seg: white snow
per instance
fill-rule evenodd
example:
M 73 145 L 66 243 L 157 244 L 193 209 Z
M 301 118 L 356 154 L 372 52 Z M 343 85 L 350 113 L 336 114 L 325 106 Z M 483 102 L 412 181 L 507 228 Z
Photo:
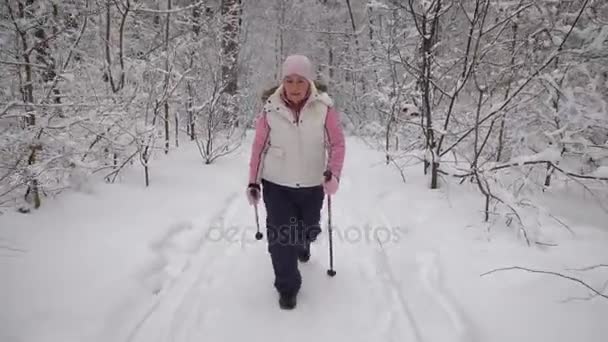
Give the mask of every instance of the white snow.
M 518 271 L 479 275 L 500 267 L 519 266 L 558 272 L 577 277 L 600 289 L 608 279 L 607 267 L 584 272 L 568 270 L 608 262 L 608 214 L 592 208 L 595 198 L 568 198 L 558 191 L 546 193 L 549 207 L 576 232 L 575 238 L 553 220 L 543 220 L 543 234 L 552 236 L 558 246 L 549 248 L 527 247 L 511 229 L 485 226 L 482 222 L 483 199 L 465 185 L 446 183 L 441 190 L 430 191 L 419 164 L 405 170 L 408 183 L 402 183 L 398 171 L 383 164 L 384 153 L 373 151 L 353 136 L 347 139 L 347 159 L 339 192 L 331 199 L 336 277 L 328 277 L 327 207 L 323 208 L 324 233 L 313 247 L 311 262 L 301 265 L 303 284 L 296 310 L 283 312 L 278 307 L 265 240 L 255 241 L 255 214 L 244 198 L 249 148 L 205 166 L 193 144 L 183 143 L 180 149 L 151 161 L 151 187 L 144 189 L 142 168 L 134 167 L 116 184 L 92 184 L 87 192 L 69 192 L 45 203 L 41 209 L 28 215 L 7 212 L 0 216 L 0 342 L 216 341 L 430 341 L 452 342 L 572 341 L 603 342 L 608 332 L 608 299 L 571 300 L 590 295 L 583 286 L 563 279 Z M 262 228 L 266 216 L 262 206 L 259 211 Z
M 501 101 L 492 105 L 489 111 L 489 113 L 495 113 L 501 110 L 501 109 L 505 104 L 506 101 Z
M 372 10 L 386 10 L 390 8 L 385 4 L 377 0 L 371 0 L 367 3 L 366 7 Z
M 564 126 L 559 129 L 549 132 L 544 132 L 544 134 L 548 137 L 552 138 L 561 135 L 565 134 L 566 132 L 569 128 L 567 122 Z
M 75 78 L 75 75 L 72 73 L 67 72 L 59 75 L 59 77 L 63 78 L 66 81 L 70 82 L 74 82 Z
M 599 52 L 604 51 L 606 41 L 608 41 L 608 27 L 604 26 L 603 25 L 600 31 L 594 39 L 592 43 L 590 45 L 588 49 L 590 51 L 595 51 L 599 53 Z
M 601 166 L 592 173 L 592 176 L 596 177 L 607 178 L 608 178 L 608 166 Z
M 443 123 L 435 121 L 432 123 L 433 132 L 434 131 L 439 135 L 446 135 L 447 133 L 447 132 L 442 126 Z

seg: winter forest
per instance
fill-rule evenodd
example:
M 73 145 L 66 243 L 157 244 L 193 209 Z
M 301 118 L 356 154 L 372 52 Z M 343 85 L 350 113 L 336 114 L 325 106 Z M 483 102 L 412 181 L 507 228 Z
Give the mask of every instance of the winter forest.
M 550 186 L 553 180 L 569 181 L 600 197 L 608 175 L 608 4 L 598 0 L 552 1 L 441 1 L 228 1 L 6 1 L 2 5 L 2 84 L 0 120 L 2 129 L 0 195 L 3 206 L 16 206 L 25 211 L 42 206 L 55 193 L 76 186 L 90 175 L 100 175 L 112 183 L 126 167 L 142 167 L 146 185 L 154 182 L 153 154 L 168 153 L 185 140 L 196 141 L 203 161 L 209 164 L 240 147 L 243 136 L 260 106 L 260 93 L 277 82 L 277 72 L 286 54 L 301 51 L 315 57 L 319 81 L 327 85 L 345 115 L 344 123 L 351 131 L 369 138 L 370 143 L 386 152 L 386 162 L 398 168 L 405 164 L 423 162 L 419 169 L 430 177 L 430 188 L 439 188 L 442 177 L 456 177 L 475 184 L 486 202 L 488 216 L 497 204 L 523 228 L 519 212 L 533 207 L 526 196 Z
M 440 192 L 465 193 L 472 214 L 461 213 L 480 235 L 505 231 L 522 250 L 551 250 L 581 232 L 578 228 L 593 214 L 604 246 L 577 263 L 528 263 L 528 271 L 552 273 L 538 281 L 546 289 L 557 283 L 564 296 L 590 296 L 577 302 L 579 312 L 607 313 L 608 255 L 605 251 L 608 205 L 608 1 L 602 0 L 65 0 L 0 0 L 0 226 L 0 250 L 13 259 L 28 253 L 19 244 L 25 233 L 10 233 L 9 222 L 37 222 L 35 216 L 50 205 L 55 213 L 62 194 L 86 192 L 96 180 L 109 188 L 129 180 L 143 189 L 138 198 L 153 197 L 156 185 L 169 187 L 180 176 L 163 175 L 164 161 L 191 146 L 192 173 L 225 166 L 235 154 L 244 153 L 240 168 L 245 169 L 250 146 L 248 136 L 262 107 L 264 91 L 279 83 L 281 62 L 293 52 L 308 55 L 314 63 L 318 83 L 326 86 L 340 112 L 344 131 L 380 156 L 374 165 L 382 168 L 382 177 L 392 178 L 392 189 L 418 182 L 423 189 L 390 202 L 395 211 Z M 136 332 L 119 327 L 104 340 L 135 340 L 149 322 Z M 559 341 L 525 334 L 517 338 L 504 332 L 503 341 Z M 4 339 L 0 331 L 0 341 L 49 341 L 39 336 L 26 339 L 14 331 Z M 246 183 L 244 170 L 225 183 L 238 183 L 241 198 Z M 531 279 L 531 272 L 504 272 L 492 276 Z M 601 341 L 600 324 L 589 330 L 585 341 Z M 560 216 L 571 203 L 581 221 Z M 405 330 L 394 316 L 390 335 L 395 337 Z M 444 207 L 427 204 L 433 216 L 449 215 Z M 565 258 L 585 251 L 581 246 L 557 253 Z M 0 327 L 12 324 L 10 311 L 0 315 Z M 422 332 L 417 340 L 457 341 L 454 337 L 436 340 Z M 66 337 L 62 341 L 92 341 L 92 333 L 72 339 Z M 197 192 L 219 193 L 213 185 L 203 185 Z M 481 273 L 506 264 L 480 267 L 475 282 Z M 585 272 L 567 273 L 567 268 L 586 267 Z M 347 159 L 368 158 L 347 151 Z M 363 166 L 355 171 L 365 180 L 366 172 Z M 459 341 L 475 341 L 467 332 Z M 243 207 L 250 222 L 251 208 Z M 560 233 L 547 232 L 548 224 Z M 174 339 L 191 341 L 184 334 Z M 557 295 L 548 301 L 564 299 Z

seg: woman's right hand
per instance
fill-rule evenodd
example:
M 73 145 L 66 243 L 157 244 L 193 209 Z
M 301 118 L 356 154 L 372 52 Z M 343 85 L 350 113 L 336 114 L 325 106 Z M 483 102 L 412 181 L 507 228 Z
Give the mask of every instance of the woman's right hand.
M 259 203 L 260 197 L 260 185 L 255 183 L 250 183 L 247 188 L 246 194 L 247 196 L 248 201 L 250 205 L 256 205 Z

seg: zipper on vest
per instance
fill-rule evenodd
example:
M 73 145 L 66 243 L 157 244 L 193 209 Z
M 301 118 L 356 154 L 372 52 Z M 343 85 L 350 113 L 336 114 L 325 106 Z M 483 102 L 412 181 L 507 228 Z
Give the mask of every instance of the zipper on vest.
M 300 115 L 302 112 L 298 110 L 299 111 L 295 111 L 292 113 L 294 113 L 296 118 L 294 118 L 296 119 L 292 122 L 296 124 L 296 127 L 300 127 Z
M 295 112 L 295 116 L 296 118 L 295 122 L 298 127 L 300 126 L 300 119 L 301 111 L 299 110 Z
M 301 176 L 303 174 L 304 166 L 302 163 L 303 152 L 302 147 L 303 149 L 302 142 L 302 131 L 298 128 L 300 127 L 300 123 L 299 116 L 300 118 L 300 113 L 298 113 L 297 118 L 297 124 L 296 122 L 297 127 L 296 129 L 297 137 L 298 143 L 297 141 L 298 149 L 298 169 Z M 299 182 L 295 185 L 300 188 L 300 186 Z

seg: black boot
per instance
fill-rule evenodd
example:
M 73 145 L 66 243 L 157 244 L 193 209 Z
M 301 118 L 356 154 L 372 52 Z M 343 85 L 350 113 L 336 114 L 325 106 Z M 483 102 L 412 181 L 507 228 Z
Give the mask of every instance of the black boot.
M 310 252 L 310 243 L 308 242 L 303 246 L 302 246 L 298 252 L 298 259 L 299 261 L 304 263 L 309 261 L 311 255 Z
M 296 300 L 297 295 L 293 294 L 283 293 L 280 294 L 279 302 L 280 308 L 285 310 L 289 310 L 294 309 L 297 303 L 297 298 Z

